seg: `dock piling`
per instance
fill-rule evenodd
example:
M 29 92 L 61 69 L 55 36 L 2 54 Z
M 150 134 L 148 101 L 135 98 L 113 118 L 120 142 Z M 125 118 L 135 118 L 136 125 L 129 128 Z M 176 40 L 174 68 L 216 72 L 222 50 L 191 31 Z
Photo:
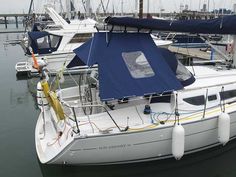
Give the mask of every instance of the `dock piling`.
M 15 16 L 16 27 L 18 30 L 18 18 L 19 17 Z
M 7 30 L 7 17 L 5 15 L 4 19 L 5 27 Z

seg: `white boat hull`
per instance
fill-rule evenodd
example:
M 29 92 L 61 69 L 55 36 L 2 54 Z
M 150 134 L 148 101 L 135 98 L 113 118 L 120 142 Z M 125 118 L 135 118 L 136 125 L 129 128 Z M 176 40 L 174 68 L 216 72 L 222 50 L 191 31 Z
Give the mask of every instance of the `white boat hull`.
M 161 125 L 158 128 L 141 131 L 125 132 L 114 134 L 107 134 L 96 136 L 92 136 L 74 137 L 71 142 L 49 161 L 42 163 L 63 164 L 93 165 L 115 164 L 128 163 L 156 160 L 173 157 L 171 148 L 172 138 L 172 132 L 173 126 L 166 127 Z M 218 117 L 209 118 L 198 121 L 182 124 L 185 130 L 185 154 L 188 154 L 220 145 L 219 140 L 218 142 L 217 127 Z M 236 136 L 236 112 L 230 114 L 231 119 L 230 134 L 231 139 Z M 38 148 L 38 128 L 41 121 L 38 121 L 36 129 L 36 145 L 39 158 L 41 155 Z

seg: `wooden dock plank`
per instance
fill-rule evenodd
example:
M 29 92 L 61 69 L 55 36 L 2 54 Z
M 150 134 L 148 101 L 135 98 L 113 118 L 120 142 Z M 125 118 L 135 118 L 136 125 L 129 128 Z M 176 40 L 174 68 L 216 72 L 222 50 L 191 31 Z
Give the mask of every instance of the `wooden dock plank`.
M 202 51 L 198 48 L 185 48 L 179 47 L 169 46 L 169 48 L 168 48 L 170 51 L 175 53 L 184 55 L 190 57 L 202 59 L 209 60 L 211 59 L 211 54 L 210 52 L 206 52 Z M 214 60 L 219 60 L 223 58 L 221 57 L 215 53 L 213 55 Z

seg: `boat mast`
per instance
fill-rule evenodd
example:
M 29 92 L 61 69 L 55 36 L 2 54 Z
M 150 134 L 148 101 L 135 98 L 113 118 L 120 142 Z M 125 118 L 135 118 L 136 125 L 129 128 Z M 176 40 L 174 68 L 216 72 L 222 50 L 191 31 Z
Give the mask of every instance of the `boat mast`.
M 125 1 L 121 0 L 121 16 L 124 16 L 124 11 L 123 6 L 124 2 Z
M 139 0 L 139 18 L 143 18 L 143 0 Z
M 103 0 L 101 0 L 100 3 L 102 7 L 104 15 L 105 14 L 106 14 L 105 6 L 104 5 Z
M 160 0 L 160 12 L 159 16 L 161 19 L 162 15 L 162 1 Z
M 147 14 L 149 14 L 149 10 L 150 0 L 147 0 Z
M 62 16 L 63 12 L 63 8 L 62 1 L 61 0 L 59 1 L 60 7 L 60 13 Z
M 199 5 L 198 10 L 200 13 L 201 9 L 201 0 L 199 0 Z
M 233 50 L 232 55 L 233 53 L 232 59 L 233 57 L 233 63 L 232 64 L 235 69 L 236 67 L 236 44 L 235 46 L 236 39 L 236 35 L 233 35 L 233 46 L 232 44 L 233 49 L 232 52 Z
M 210 0 L 208 0 L 208 11 L 209 13 L 209 8 Z
M 30 15 L 33 4 L 33 0 L 31 0 L 30 5 L 28 12 L 27 18 L 26 18 L 28 22 L 29 18 L 29 14 Z M 26 24 L 25 27 L 25 31 L 26 33 L 27 26 Z
M 66 11 L 67 17 L 69 20 L 71 16 L 70 15 L 70 8 L 71 10 L 70 5 L 70 0 L 67 0 L 66 3 Z
M 86 0 L 86 17 L 91 17 L 91 5 L 90 0 Z
M 135 0 L 135 17 L 138 17 L 138 0 Z

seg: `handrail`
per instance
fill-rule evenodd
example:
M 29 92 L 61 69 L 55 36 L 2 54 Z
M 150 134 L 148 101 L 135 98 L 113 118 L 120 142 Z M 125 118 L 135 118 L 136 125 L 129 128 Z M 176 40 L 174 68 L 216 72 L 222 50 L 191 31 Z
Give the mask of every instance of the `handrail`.
M 101 104 L 93 105 L 83 105 L 79 106 L 79 105 L 74 106 L 70 106 L 68 103 L 64 102 L 61 103 L 63 104 L 69 108 L 71 108 L 73 112 L 77 128 L 79 131 L 78 123 L 75 112 L 75 108 L 79 108 L 94 107 L 102 107 L 108 115 L 112 121 L 118 129 L 120 132 L 127 131 L 128 127 L 126 127 L 126 128 L 122 130 L 116 122 L 105 106 Z

